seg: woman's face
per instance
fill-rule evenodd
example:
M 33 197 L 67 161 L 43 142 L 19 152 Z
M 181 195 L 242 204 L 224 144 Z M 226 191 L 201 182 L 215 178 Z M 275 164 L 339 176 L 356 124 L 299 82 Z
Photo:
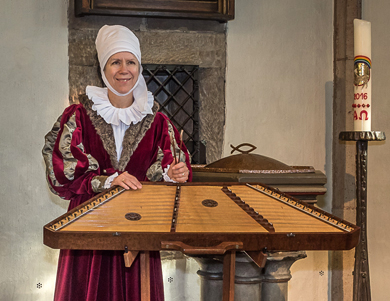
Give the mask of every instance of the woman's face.
M 120 52 L 111 56 L 108 60 L 104 69 L 105 76 L 112 87 L 118 92 L 124 94 L 131 90 L 136 83 L 138 79 L 139 73 L 139 63 L 136 57 L 132 53 L 128 52 Z

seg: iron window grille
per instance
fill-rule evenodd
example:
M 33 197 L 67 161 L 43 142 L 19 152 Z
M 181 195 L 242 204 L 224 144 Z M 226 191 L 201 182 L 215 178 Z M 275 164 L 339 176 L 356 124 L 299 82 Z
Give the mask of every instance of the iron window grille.
M 199 135 L 199 97 L 198 74 L 199 66 L 195 65 L 163 65 L 147 64 L 143 66 L 143 75 L 149 90 L 153 93 L 155 99 L 160 105 L 160 111 L 170 119 L 179 132 L 183 129 L 183 140 L 192 157 L 191 164 L 205 164 L 204 151 L 200 144 Z

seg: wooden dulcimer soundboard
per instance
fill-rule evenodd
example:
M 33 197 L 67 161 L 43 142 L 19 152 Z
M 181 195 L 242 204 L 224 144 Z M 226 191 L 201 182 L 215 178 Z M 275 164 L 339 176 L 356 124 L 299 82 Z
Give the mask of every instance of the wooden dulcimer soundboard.
M 145 274 L 143 292 L 144 300 L 148 300 L 148 251 L 179 250 L 186 254 L 224 254 L 224 289 L 223 300 L 234 300 L 234 264 L 236 251 L 245 251 L 261 268 L 265 263 L 265 251 L 326 250 L 349 250 L 358 244 L 360 228 L 356 226 L 272 188 L 257 184 L 229 183 L 194 183 L 178 184 L 156 183 L 143 183 L 143 189 L 135 191 L 114 187 L 96 196 L 44 226 L 44 245 L 57 249 L 125 250 L 125 265 L 130 266 L 136 255 L 140 252 Z

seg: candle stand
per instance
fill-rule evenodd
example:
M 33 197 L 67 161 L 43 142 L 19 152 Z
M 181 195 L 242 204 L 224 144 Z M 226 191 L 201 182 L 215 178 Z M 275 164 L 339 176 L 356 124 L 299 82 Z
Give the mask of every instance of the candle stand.
M 361 228 L 360 239 L 355 251 L 354 279 L 353 284 L 353 301 L 370 301 L 371 299 L 368 256 L 367 237 L 367 161 L 368 141 L 382 141 L 386 139 L 384 132 L 376 131 L 352 131 L 350 132 L 340 132 L 339 139 L 343 141 L 356 141 L 356 188 L 357 200 L 356 221 L 356 225 Z

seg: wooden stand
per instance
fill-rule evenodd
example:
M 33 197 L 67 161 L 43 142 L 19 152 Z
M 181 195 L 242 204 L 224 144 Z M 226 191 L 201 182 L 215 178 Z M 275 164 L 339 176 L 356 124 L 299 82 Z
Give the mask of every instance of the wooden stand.
M 125 267 L 131 267 L 131 266 L 138 254 L 139 254 L 140 258 L 141 283 L 141 301 L 150 301 L 150 255 L 149 251 L 140 251 L 142 252 L 134 251 L 128 251 L 127 248 L 124 254 Z
M 236 250 L 242 250 L 243 245 L 242 242 L 226 242 L 214 247 L 192 247 L 180 242 L 161 242 L 161 249 L 170 250 L 179 250 L 186 254 L 198 255 L 213 254 L 217 255 L 224 254 L 223 283 L 223 301 L 234 301 L 235 275 L 235 270 Z M 124 256 L 125 266 L 130 267 L 139 253 L 140 257 L 141 283 L 141 301 L 150 301 L 150 274 L 149 255 L 149 251 L 129 251 L 126 246 Z M 261 252 L 251 252 L 255 257 L 254 261 L 258 264 L 261 263 L 263 268 L 266 260 L 266 255 Z
M 141 301 L 150 301 L 150 272 L 149 251 L 144 251 L 140 252 L 140 256 L 141 276 Z
M 233 301 L 234 299 L 235 285 L 235 269 L 236 251 L 229 251 L 224 255 L 223 268 L 223 301 Z
M 356 224 L 361 228 L 360 239 L 355 251 L 354 281 L 353 290 L 353 301 L 370 301 L 371 299 L 368 256 L 367 235 L 367 161 L 368 141 L 382 141 L 386 139 L 384 132 L 376 132 L 372 131 L 368 132 L 341 132 L 339 138 L 344 141 L 356 141 L 356 189 L 357 199 Z
M 226 242 L 222 243 L 217 246 L 209 247 L 195 247 L 189 246 L 181 242 L 165 242 L 164 240 L 161 244 L 161 249 L 168 250 L 179 250 L 185 254 L 194 255 L 224 255 L 223 264 L 223 301 L 234 301 L 235 281 L 235 271 L 236 251 L 243 249 L 243 242 Z M 260 264 L 264 267 L 266 255 L 261 252 L 251 252 L 251 256 L 255 256 L 253 260 L 257 263 L 255 264 Z

